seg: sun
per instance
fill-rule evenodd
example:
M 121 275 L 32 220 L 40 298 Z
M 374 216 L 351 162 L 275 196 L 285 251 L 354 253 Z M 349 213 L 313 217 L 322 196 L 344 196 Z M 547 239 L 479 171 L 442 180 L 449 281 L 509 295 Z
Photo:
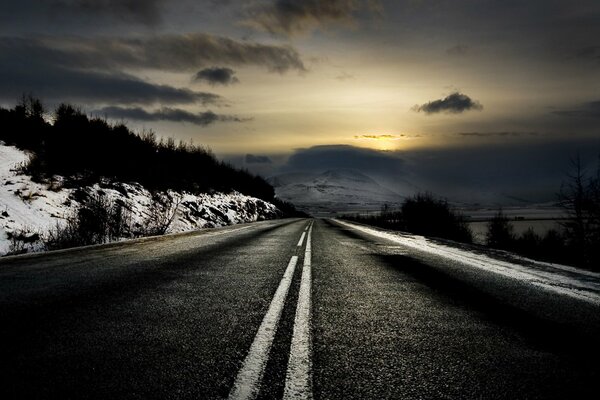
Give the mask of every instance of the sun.
M 357 135 L 353 138 L 358 141 L 366 147 L 382 151 L 388 151 L 397 150 L 400 146 L 400 140 L 403 136 L 399 135 L 385 134 L 367 134 L 363 135 Z

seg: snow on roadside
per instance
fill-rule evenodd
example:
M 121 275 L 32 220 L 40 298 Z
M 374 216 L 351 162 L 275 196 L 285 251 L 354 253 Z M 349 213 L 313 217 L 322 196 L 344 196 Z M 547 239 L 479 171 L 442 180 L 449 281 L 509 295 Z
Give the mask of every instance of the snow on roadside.
M 28 160 L 28 154 L 12 146 L 8 146 L 0 142 L 0 256 L 12 252 L 10 237 L 18 234 L 23 237 L 30 237 L 32 243 L 27 250 L 32 251 L 41 250 L 41 243 L 35 239 L 64 222 L 75 211 L 79 204 L 75 194 L 76 190 L 71 188 L 60 188 L 60 177 L 54 184 L 33 182 L 30 176 L 20 173 L 19 168 Z M 174 204 L 178 204 L 176 215 L 168 231 L 172 233 L 277 218 L 280 212 L 274 205 L 259 199 L 234 192 L 228 194 L 220 193 L 196 195 L 169 191 Z M 129 210 L 133 224 L 141 225 L 147 220 L 152 202 L 152 194 L 141 185 L 133 183 L 112 183 L 101 186 L 97 184 L 83 189 L 88 195 L 102 195 L 113 201 L 118 200 Z
M 519 262 L 510 262 L 494 258 L 487 255 L 473 252 L 437 242 L 422 236 L 388 231 L 339 220 L 335 220 L 339 224 L 364 233 L 392 241 L 398 244 L 424 253 L 438 256 L 461 264 L 495 273 L 509 278 L 516 279 L 541 288 L 561 295 L 565 295 L 595 304 L 600 306 L 600 274 L 567 266 L 535 261 L 521 257 L 515 257 Z

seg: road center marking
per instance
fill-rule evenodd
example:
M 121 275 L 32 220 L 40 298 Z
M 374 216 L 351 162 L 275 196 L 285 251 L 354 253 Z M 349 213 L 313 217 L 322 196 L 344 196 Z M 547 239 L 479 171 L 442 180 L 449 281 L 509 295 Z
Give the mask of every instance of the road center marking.
M 297 245 L 297 247 L 301 247 L 303 243 L 305 236 L 305 232 L 303 232 L 299 241 Z
M 285 302 L 294 273 L 298 258 L 297 256 L 293 256 L 290 260 L 286 270 L 260 326 L 248 353 L 240 370 L 229 395 L 229 399 L 253 399 L 257 397 L 268 359 L 270 351 Z
M 283 399 L 303 399 L 308 400 L 313 398 L 312 393 L 312 388 L 311 369 L 312 365 L 311 356 L 311 332 L 310 328 L 311 318 L 311 243 L 312 223 L 307 236 L 305 254 L 295 318 L 289 358 Z

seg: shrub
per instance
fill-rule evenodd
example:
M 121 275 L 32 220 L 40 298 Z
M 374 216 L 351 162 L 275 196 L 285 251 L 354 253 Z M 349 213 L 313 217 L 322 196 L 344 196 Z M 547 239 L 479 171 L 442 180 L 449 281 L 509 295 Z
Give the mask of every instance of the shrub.
M 131 236 L 131 224 L 130 215 L 122 203 L 110 201 L 102 192 L 91 196 L 80 190 L 79 197 L 83 199 L 74 213 L 66 218 L 65 224 L 58 224 L 45 235 L 44 244 L 47 250 L 51 250 L 96 244 L 100 244 Z
M 487 245 L 494 248 L 509 250 L 514 248 L 515 244 L 514 228 L 502 211 L 500 209 L 489 222 L 487 226 L 486 241 Z
M 388 229 L 399 230 L 422 235 L 442 238 L 469 243 L 472 243 L 472 233 L 465 220 L 459 213 L 455 212 L 445 200 L 437 199 L 430 193 L 421 193 L 405 200 L 399 211 L 393 211 L 385 204 L 379 214 L 366 216 L 356 215 L 343 215 L 342 218 Z
M 405 230 L 412 233 L 449 239 L 468 243 L 472 242 L 472 234 L 466 222 L 462 216 L 454 211 L 445 200 L 437 199 L 430 193 L 422 193 L 408 199 L 402 204 L 400 217 Z
M 181 199 L 178 197 L 176 200 L 171 193 L 153 193 L 152 197 L 152 201 L 148 210 L 148 214 L 144 221 L 142 235 L 147 236 L 163 235 L 166 234 L 173 221 L 176 216 Z

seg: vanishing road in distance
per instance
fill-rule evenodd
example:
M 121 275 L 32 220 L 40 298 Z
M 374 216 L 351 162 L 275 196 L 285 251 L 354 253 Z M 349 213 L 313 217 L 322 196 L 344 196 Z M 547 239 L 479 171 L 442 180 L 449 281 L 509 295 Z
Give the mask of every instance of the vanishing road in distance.
M 0 259 L 0 399 L 227 399 L 497 399 L 596 398 L 600 372 L 600 275 L 546 265 L 514 267 L 507 261 L 490 261 L 476 250 L 426 242 L 424 238 L 402 238 L 357 225 L 326 219 L 291 219 L 255 223 L 88 248 Z

